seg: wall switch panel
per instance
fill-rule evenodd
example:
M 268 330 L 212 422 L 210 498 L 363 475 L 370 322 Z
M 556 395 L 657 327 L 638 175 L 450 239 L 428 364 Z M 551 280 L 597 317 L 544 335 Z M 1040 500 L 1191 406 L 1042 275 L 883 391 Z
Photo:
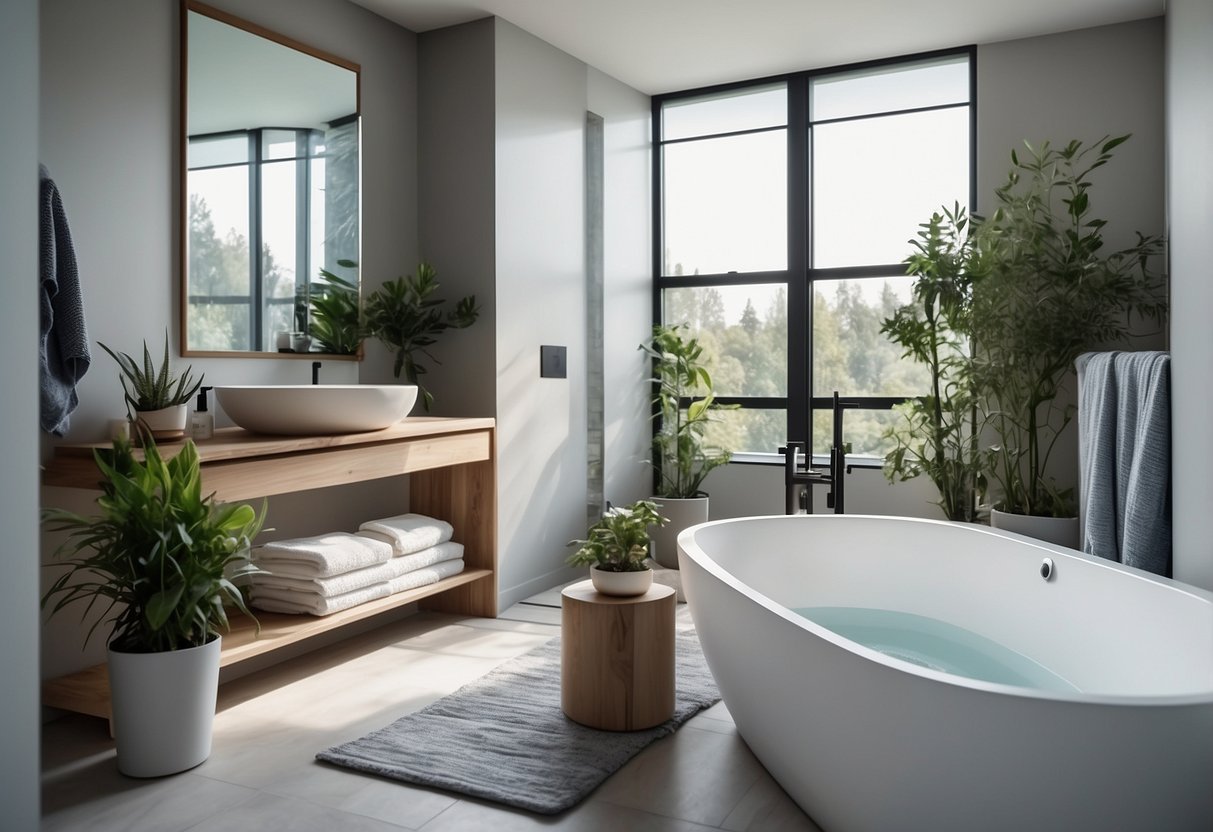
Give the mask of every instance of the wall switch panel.
M 548 378 L 567 378 L 567 348 L 563 346 L 549 346 L 543 345 L 541 349 L 541 377 Z

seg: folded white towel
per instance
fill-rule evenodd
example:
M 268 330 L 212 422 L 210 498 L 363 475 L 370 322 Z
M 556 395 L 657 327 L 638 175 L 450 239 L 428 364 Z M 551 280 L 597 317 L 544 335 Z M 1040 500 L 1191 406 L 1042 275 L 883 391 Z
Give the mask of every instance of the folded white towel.
M 259 567 L 268 571 L 300 578 L 328 577 L 383 563 L 391 559 L 393 552 L 392 547 L 383 541 L 344 532 L 336 532 L 312 537 L 277 541 L 254 548 L 251 558 Z
M 450 540 L 453 533 L 453 527 L 447 522 L 422 515 L 409 513 L 392 517 L 363 522 L 360 526 L 358 534 L 373 539 L 385 541 L 392 545 L 396 556 L 401 556 L 416 553 Z
M 327 615 L 390 595 L 390 586 L 386 583 L 379 583 L 368 587 L 330 597 L 315 594 L 268 588 L 253 587 L 250 592 L 250 602 L 253 607 L 270 612 L 297 614 Z
M 389 584 L 389 590 L 391 594 L 428 585 L 457 574 L 463 571 L 465 565 L 462 559 L 441 562 L 433 566 L 411 571 L 391 580 Z
M 327 597 L 331 597 L 393 579 L 412 571 L 446 561 L 462 558 L 464 547 L 461 543 L 447 542 L 414 554 L 391 559 L 384 563 L 335 576 L 319 578 L 299 578 L 290 573 L 272 571 L 251 576 L 251 586 L 256 587 L 313 594 Z

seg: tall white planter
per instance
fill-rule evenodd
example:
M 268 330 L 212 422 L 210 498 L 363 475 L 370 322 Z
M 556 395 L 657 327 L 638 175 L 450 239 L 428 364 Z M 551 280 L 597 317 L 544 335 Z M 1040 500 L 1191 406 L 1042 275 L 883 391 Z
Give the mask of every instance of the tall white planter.
M 1045 517 L 1008 513 L 993 509 L 990 518 L 991 527 L 1024 535 L 1040 540 L 1074 549 L 1079 549 L 1079 518 L 1067 518 Z
M 709 511 L 709 497 L 675 498 L 654 497 L 650 499 L 657 505 L 659 514 L 670 521 L 665 525 L 650 527 L 651 552 L 650 556 L 663 567 L 671 569 L 678 569 L 677 535 L 683 530 L 699 523 L 707 522 Z
M 211 750 L 220 663 L 221 638 L 217 637 L 203 646 L 159 653 L 126 653 L 109 649 L 108 660 L 113 727 L 117 748 L 119 770 L 128 776 L 142 778 L 163 776 L 192 768 L 207 760 Z

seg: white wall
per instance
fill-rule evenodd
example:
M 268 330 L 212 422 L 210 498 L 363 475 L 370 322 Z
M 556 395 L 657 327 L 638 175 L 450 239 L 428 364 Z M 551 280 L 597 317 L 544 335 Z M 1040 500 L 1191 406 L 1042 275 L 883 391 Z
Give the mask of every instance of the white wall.
M 5 303 L 0 304 L 0 327 L 5 359 L 0 365 L 0 421 L 10 438 L 0 459 L 0 527 L 3 531 L 4 580 L 0 582 L 0 629 L 4 634 L 4 671 L 0 676 L 0 746 L 0 802 L 5 830 L 35 832 L 39 823 L 39 806 L 38 563 L 37 503 L 38 463 L 36 445 L 30 440 L 38 432 L 37 342 L 38 206 L 38 8 L 36 0 L 8 0 L 0 5 L 0 112 L 4 112 L 4 152 L 0 157 L 0 249 L 6 253 Z
M 98 3 L 87 0 L 41 0 L 41 124 L 38 152 L 62 191 L 79 262 L 90 339 L 133 353 L 144 339 L 156 346 L 167 328 L 176 367 L 178 338 L 177 168 L 179 153 L 178 3 L 161 0 L 126 0 L 121 3 Z M 212 4 L 300 41 L 356 62 L 362 66 L 363 280 L 368 289 L 415 268 L 417 260 L 416 35 L 344 0 L 217 0 Z M 407 480 L 400 478 L 330 491 L 315 491 L 271 500 L 267 524 L 277 537 L 354 527 L 371 512 L 391 513 L 407 507 Z M 107 420 L 125 414 L 115 364 L 98 348 L 93 348 L 93 366 L 78 388 L 81 404 L 73 416 L 69 442 L 103 439 Z M 235 359 L 189 359 L 196 370 L 206 372 L 207 383 L 307 383 L 311 364 L 298 359 Z M 44 625 L 42 649 L 42 676 L 58 675 L 102 660 L 105 649 L 100 636 L 81 652 L 82 629 L 69 612 Z M 375 343 L 364 363 L 326 361 L 320 375 L 325 383 L 391 380 L 390 356 Z M 43 503 L 91 512 L 88 493 L 47 489 Z M 48 559 L 54 541 L 43 540 L 43 560 Z M 51 444 L 44 436 L 42 453 L 49 454 Z
M 1213 482 L 1208 463 L 1213 457 L 1213 433 L 1209 428 L 1213 399 L 1209 392 L 1213 370 L 1213 329 L 1209 323 L 1209 310 L 1213 308 L 1213 283 L 1210 279 L 1213 260 L 1213 59 L 1213 5 L 1206 0 L 1169 0 L 1167 23 L 1167 212 L 1172 278 L 1172 407 L 1173 573 L 1176 578 L 1213 591 Z

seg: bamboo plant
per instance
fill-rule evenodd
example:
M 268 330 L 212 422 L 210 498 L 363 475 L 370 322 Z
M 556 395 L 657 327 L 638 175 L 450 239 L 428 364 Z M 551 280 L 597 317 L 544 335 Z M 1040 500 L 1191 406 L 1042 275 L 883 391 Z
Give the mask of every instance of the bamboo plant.
M 934 214 L 910 242 L 915 251 L 904 261 L 908 274 L 915 275 L 911 300 L 882 323 L 881 331 L 904 349 L 903 356 L 926 366 L 932 387 L 927 395 L 912 398 L 896 408 L 902 419 L 884 433 L 894 446 L 885 457 L 883 472 L 892 483 L 926 475 L 940 493 L 938 503 L 948 520 L 973 522 L 978 516 L 979 497 L 984 484 L 979 436 L 978 404 L 973 369 L 972 308 L 974 282 L 982 267 L 969 239 L 970 220 L 965 209 L 957 203 Z
M 1060 488 L 1047 472 L 1056 444 L 1075 416 L 1075 406 L 1061 403 L 1058 396 L 1080 353 L 1127 340 L 1135 317 L 1160 327 L 1166 313 L 1165 276 L 1154 268 L 1164 249 L 1162 237 L 1137 235 L 1136 244 L 1110 253 L 1103 252 L 1106 220 L 1092 216 L 1090 200 L 1092 174 L 1111 160 L 1113 150 L 1128 139 L 1128 135 L 1101 139 L 1090 146 L 1074 139 L 1062 147 L 1026 145 L 1026 156 L 1012 151 L 1009 179 L 995 191 L 997 209 L 974 230 L 973 245 L 983 261 L 983 272 L 973 289 L 972 332 L 980 348 L 974 366 L 977 389 L 986 410 L 985 420 L 997 439 L 983 463 L 1000 491 L 996 508 L 1012 513 L 1045 516 L 1073 516 L 1073 488 Z

